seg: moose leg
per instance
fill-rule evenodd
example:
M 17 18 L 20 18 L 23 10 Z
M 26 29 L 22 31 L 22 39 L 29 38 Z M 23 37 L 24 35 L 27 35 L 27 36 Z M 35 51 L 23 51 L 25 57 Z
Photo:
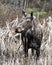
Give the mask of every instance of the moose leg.
M 28 55 L 28 50 L 25 46 L 24 51 L 25 49 L 25 57 L 29 56 Z
M 39 47 L 36 51 L 36 55 L 37 55 L 36 59 L 39 59 L 40 53 L 40 49 Z
M 25 45 L 24 45 L 25 57 L 29 56 L 28 55 L 28 47 L 26 39 L 26 36 L 25 39 Z
M 34 49 L 32 47 L 32 55 L 34 55 Z

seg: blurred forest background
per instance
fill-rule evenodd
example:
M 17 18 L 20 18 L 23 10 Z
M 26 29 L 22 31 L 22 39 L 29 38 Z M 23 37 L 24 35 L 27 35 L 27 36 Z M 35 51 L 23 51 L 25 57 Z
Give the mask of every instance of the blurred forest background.
M 7 21 L 7 19 L 10 21 L 14 20 L 17 16 L 18 13 L 19 19 L 21 17 L 21 13 L 22 9 L 25 9 L 26 12 L 29 13 L 32 11 L 33 11 L 35 16 L 37 16 L 40 20 L 40 18 L 47 17 L 47 16 L 52 14 L 52 0 L 0 0 L 0 27 L 3 27 L 5 25 L 5 21 Z M 20 13 L 20 14 L 19 15 L 19 13 Z
M 15 27 L 20 26 L 19 24 L 18 26 L 19 22 L 23 21 L 22 22 L 26 20 L 24 19 L 21 20 L 21 18 L 23 18 L 22 14 L 22 10 L 23 10 L 28 14 L 30 14 L 33 10 L 33 12 L 35 16 L 35 18 L 36 16 L 38 20 L 40 20 L 41 23 L 40 24 L 41 27 L 43 32 L 43 38 L 40 53 L 41 51 L 40 56 L 40 60 L 38 60 L 38 65 L 52 65 L 52 0 L 0 0 L 0 65 L 37 65 L 36 62 L 36 60 L 34 60 L 34 56 L 33 55 L 32 57 L 30 52 L 27 60 L 27 57 L 25 60 L 23 49 L 23 45 L 19 44 L 22 42 L 20 41 L 19 40 L 17 36 L 18 36 L 18 32 L 16 35 L 15 31 Z M 36 58 L 36 53 L 35 56 Z M 34 19 L 36 20 L 36 18 Z M 34 21 L 36 22 L 38 21 L 36 21 Z

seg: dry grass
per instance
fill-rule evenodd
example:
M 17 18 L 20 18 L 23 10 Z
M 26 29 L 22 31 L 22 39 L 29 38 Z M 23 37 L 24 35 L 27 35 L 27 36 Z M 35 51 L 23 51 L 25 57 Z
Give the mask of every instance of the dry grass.
M 31 55 L 31 51 L 29 51 L 29 55 L 28 58 L 26 58 L 24 57 L 23 45 L 21 45 L 21 43 L 20 43 L 20 38 L 19 39 L 17 38 L 18 37 L 18 33 L 17 34 L 14 34 L 14 32 L 12 32 L 10 28 L 12 28 L 13 27 L 13 25 L 15 26 L 16 22 L 13 21 L 12 22 L 9 22 L 7 21 L 8 22 L 5 27 L 2 28 L 0 28 L 0 65 L 51 65 L 52 64 L 52 60 L 51 59 L 52 59 L 52 46 L 51 45 L 52 45 L 52 42 L 50 44 L 49 35 L 50 35 L 50 32 L 52 28 L 51 27 L 52 27 L 51 25 L 50 28 L 49 28 L 49 25 L 48 26 L 45 26 L 46 23 L 43 23 L 44 25 L 42 25 L 42 29 L 45 30 L 46 32 L 43 32 L 44 36 L 43 40 L 42 39 L 41 54 L 40 54 L 40 57 L 39 60 L 36 62 L 36 53 L 35 56 L 33 56 Z M 47 33 L 49 34 L 48 36 Z M 10 25 L 12 25 L 11 27 Z M 47 29 L 48 27 L 49 29 Z M 18 21 L 18 19 L 17 20 Z M 44 22 L 46 22 L 44 21 Z M 47 36 L 45 37 L 45 36 Z M 15 14 L 15 13 L 14 13 Z M 13 14 L 12 15 L 13 15 Z M 16 20 L 15 21 L 16 21 Z M 50 22 L 50 21 L 49 21 Z M 12 22 L 13 22 L 13 23 Z M 12 25 L 13 24 L 13 25 Z M 17 25 L 16 25 L 17 26 Z M 51 29 L 50 29 L 51 28 Z M 47 31 L 48 30 L 48 31 Z M 46 38 L 47 38 L 47 39 Z M 45 39 L 46 39 L 46 40 Z M 47 42 L 46 42 L 47 41 Z

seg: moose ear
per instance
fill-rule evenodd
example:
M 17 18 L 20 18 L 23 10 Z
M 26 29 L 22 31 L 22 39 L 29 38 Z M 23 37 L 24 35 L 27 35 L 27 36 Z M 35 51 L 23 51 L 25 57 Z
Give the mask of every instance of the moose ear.
M 31 20 L 33 20 L 33 12 L 31 12 Z
M 22 14 L 25 18 L 27 16 L 26 12 L 23 10 L 22 9 Z

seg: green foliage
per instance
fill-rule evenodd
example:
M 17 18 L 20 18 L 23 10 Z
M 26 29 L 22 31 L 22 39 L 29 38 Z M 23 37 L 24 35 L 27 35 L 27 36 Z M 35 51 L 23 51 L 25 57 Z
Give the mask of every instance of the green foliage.
M 52 17 L 52 11 L 49 11 L 49 15 L 51 15 Z
M 52 0 L 39 0 L 42 2 L 47 1 L 45 2 L 50 2 Z
M 47 1 L 45 0 L 39 0 L 42 2 Z
M 39 13 L 40 18 L 45 16 L 46 14 L 47 13 L 43 10 L 42 9 Z
M 43 10 L 40 11 L 39 9 L 35 8 L 27 8 L 26 11 L 27 13 L 31 13 L 33 10 L 34 15 L 39 18 L 43 18 L 46 14 L 47 13 Z

